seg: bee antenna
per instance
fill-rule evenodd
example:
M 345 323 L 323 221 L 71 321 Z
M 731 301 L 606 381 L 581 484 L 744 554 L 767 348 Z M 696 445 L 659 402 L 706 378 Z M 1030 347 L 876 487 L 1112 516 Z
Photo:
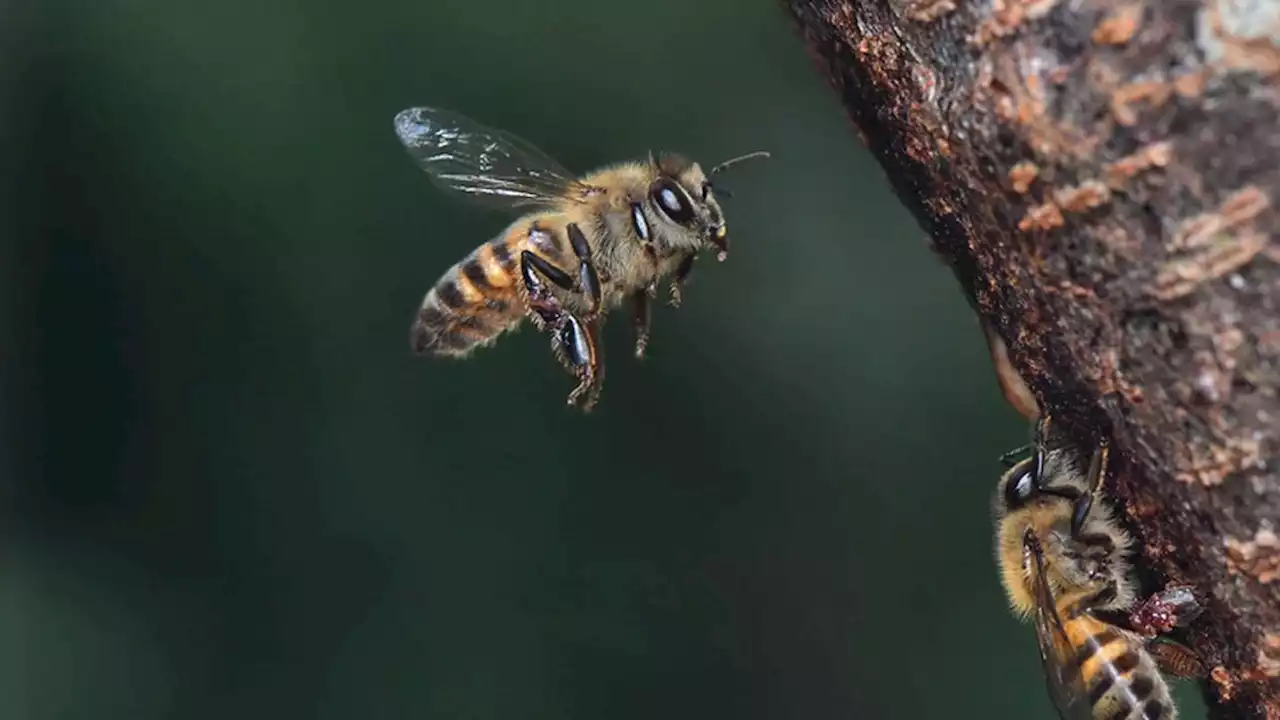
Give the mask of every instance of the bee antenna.
M 744 161 L 757 158 L 768 158 L 772 155 L 766 151 L 757 151 L 726 160 L 717 165 L 711 169 L 708 175 L 712 176 L 732 166 Z
M 713 184 L 708 181 L 707 185 L 714 190 L 717 194 L 729 199 L 733 198 L 733 193 L 728 189 L 720 185 Z

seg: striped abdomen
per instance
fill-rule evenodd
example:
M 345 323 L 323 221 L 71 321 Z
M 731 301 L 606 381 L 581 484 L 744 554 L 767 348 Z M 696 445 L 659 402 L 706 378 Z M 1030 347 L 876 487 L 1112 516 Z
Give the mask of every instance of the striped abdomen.
M 1070 645 L 1076 649 L 1076 661 L 1095 720 L 1174 720 L 1176 713 L 1168 688 L 1155 663 L 1140 639 L 1087 615 L 1082 615 L 1064 622 Z
M 525 315 L 522 296 L 516 288 L 521 276 L 519 265 L 520 254 L 529 249 L 560 266 L 563 244 L 559 233 L 545 230 L 546 224 L 527 217 L 520 219 L 499 236 L 480 246 L 442 275 L 425 297 L 410 332 L 411 346 L 416 353 L 455 356 L 465 355 L 476 347 L 492 342 L 501 334 L 519 324 Z

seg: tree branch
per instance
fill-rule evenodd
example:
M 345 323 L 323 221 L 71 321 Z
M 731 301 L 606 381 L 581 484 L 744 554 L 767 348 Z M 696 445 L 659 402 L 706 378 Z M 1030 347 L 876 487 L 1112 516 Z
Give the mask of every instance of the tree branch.
M 1280 5 L 1268 0 L 995 0 L 958 3 L 953 0 L 784 0 L 818 66 L 838 91 L 863 140 L 885 168 L 897 194 L 931 235 L 976 309 L 1009 348 L 1013 365 L 1055 420 L 1071 424 L 1082 443 L 1107 432 L 1122 457 L 1113 489 L 1142 538 L 1145 561 L 1165 582 L 1193 584 L 1208 607 L 1192 627 L 1189 641 L 1214 671 L 1204 687 L 1216 718 L 1280 718 L 1280 283 L 1280 244 L 1274 242 L 1280 186 Z

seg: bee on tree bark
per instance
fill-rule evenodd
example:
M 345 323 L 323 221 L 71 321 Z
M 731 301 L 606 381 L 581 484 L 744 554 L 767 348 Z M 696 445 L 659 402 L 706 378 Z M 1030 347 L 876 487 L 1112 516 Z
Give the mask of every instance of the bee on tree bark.
M 670 278 L 670 303 L 677 307 L 697 254 L 713 248 L 722 262 L 730 249 L 725 219 L 719 203 L 711 178 L 737 162 L 769 154 L 761 151 L 729 160 L 705 173 L 699 165 L 674 152 L 652 155 L 645 161 L 624 162 L 578 176 L 523 139 L 444 109 L 419 107 L 399 111 L 394 120 L 396 134 L 415 162 L 446 192 L 503 209 L 523 209 L 527 212 L 442 274 L 425 297 L 410 330 L 411 347 L 416 354 L 462 358 L 528 319 L 540 330 L 550 333 L 553 356 L 579 381 L 566 401 L 589 412 L 598 401 L 604 374 L 599 335 L 605 313 L 627 300 L 631 302 L 636 358 L 643 358 L 650 336 L 650 304 L 662 279 Z
M 1129 557 L 1134 541 L 1107 505 L 1103 489 L 1110 444 L 1102 441 L 1092 454 L 1082 453 L 1063 433 L 1054 431 L 1047 416 L 1037 421 L 1034 444 L 1005 455 L 1010 468 L 1002 477 L 993 502 L 996 525 L 996 552 L 1001 578 L 1014 613 L 1023 618 L 1032 617 L 1051 701 L 1063 720 L 1171 720 L 1178 716 L 1162 671 L 1175 677 L 1202 676 L 1204 665 L 1190 648 L 1160 636 L 1192 621 L 1202 610 L 1191 588 L 1173 585 L 1135 605 L 1137 593 Z

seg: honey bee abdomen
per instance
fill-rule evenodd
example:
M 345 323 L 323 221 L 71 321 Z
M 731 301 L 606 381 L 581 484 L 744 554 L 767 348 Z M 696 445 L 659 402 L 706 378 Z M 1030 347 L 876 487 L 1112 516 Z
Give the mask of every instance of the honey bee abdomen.
M 517 266 L 505 235 L 478 248 L 444 274 L 426 296 L 411 329 L 410 336 L 411 346 L 415 353 L 451 356 L 465 355 L 476 347 L 493 341 L 499 335 L 519 323 L 523 316 L 514 286 Z
M 1139 641 L 1114 628 L 1092 621 L 1083 624 L 1088 625 L 1090 632 L 1079 646 L 1077 659 L 1094 717 L 1100 720 L 1170 720 L 1175 716 L 1167 686 L 1155 666 L 1154 662 L 1142 647 Z

